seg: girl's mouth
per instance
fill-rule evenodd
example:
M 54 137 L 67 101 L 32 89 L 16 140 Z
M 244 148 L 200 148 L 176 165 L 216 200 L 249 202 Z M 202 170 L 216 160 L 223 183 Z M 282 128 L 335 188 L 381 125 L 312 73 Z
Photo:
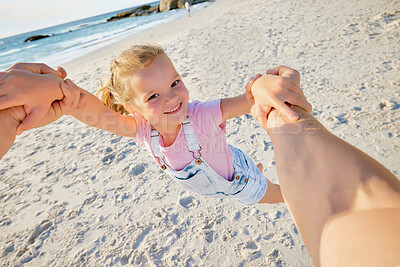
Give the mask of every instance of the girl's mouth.
M 170 110 L 166 112 L 163 113 L 165 114 L 169 114 L 167 115 L 174 114 L 180 111 L 182 107 L 182 102 Z

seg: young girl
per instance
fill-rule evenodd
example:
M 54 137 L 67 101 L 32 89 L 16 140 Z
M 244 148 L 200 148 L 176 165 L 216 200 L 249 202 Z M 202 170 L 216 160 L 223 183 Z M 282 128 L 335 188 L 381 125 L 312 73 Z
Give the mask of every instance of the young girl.
M 189 93 L 172 63 L 161 47 L 156 45 L 134 45 L 117 56 L 111 63 L 111 75 L 107 84 L 98 92 L 103 103 L 96 97 L 81 89 L 87 96 L 87 106 L 70 114 L 85 123 L 119 135 L 134 137 L 138 146 L 144 146 L 151 154 L 160 167 L 175 180 L 187 188 L 201 195 L 234 198 L 243 204 L 270 203 L 284 202 L 279 185 L 273 184 L 263 176 L 261 163 L 259 169 L 249 157 L 240 150 L 227 144 L 225 133 L 225 123 L 227 119 L 249 113 L 252 105 L 250 89 L 250 83 L 247 87 L 247 93 L 233 98 L 216 99 L 208 102 L 193 101 L 189 104 Z M 71 87 L 77 87 L 68 79 L 66 83 Z M 304 97 L 299 93 L 298 98 Z

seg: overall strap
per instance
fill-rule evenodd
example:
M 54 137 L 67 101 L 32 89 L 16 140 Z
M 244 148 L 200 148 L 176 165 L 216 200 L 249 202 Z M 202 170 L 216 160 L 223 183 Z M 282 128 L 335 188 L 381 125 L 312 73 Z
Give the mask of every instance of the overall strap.
M 194 151 L 199 150 L 201 149 L 199 145 L 196 137 L 191 123 L 188 116 L 186 118 L 182 124 L 184 130 L 185 136 L 188 146 L 189 151 L 193 152 Z
M 159 142 L 159 134 L 157 130 L 153 129 L 151 131 L 151 148 L 154 155 L 158 160 L 160 165 L 162 165 L 165 163 L 160 161 L 162 160 L 159 159 L 163 159 L 164 156 L 163 155 L 160 149 Z
M 192 151 L 193 156 L 196 160 L 197 165 L 198 164 L 202 164 L 202 160 L 200 159 L 201 155 L 200 150 L 201 152 L 201 148 L 199 145 L 196 137 L 191 123 L 188 116 L 182 123 L 182 124 L 185 136 L 188 145 L 188 149 L 191 153 Z M 165 171 L 166 167 L 164 159 L 165 158 L 161 151 L 159 141 L 159 133 L 157 130 L 153 129 L 151 131 L 151 149 L 159 164 L 162 169 Z M 198 152 L 198 156 L 195 156 L 194 150 Z

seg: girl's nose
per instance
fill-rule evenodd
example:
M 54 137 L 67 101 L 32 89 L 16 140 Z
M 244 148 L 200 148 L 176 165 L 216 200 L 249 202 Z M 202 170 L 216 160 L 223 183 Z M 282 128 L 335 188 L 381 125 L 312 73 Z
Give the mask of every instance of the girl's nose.
M 169 90 L 168 94 L 167 95 L 166 101 L 167 103 L 170 102 L 175 102 L 178 97 L 178 95 L 175 91 L 174 93 L 174 90 Z

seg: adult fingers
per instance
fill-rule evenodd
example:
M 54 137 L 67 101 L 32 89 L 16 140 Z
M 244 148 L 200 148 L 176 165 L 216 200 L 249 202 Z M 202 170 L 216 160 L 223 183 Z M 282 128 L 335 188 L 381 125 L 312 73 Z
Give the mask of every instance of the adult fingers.
M 42 108 L 36 108 L 32 110 L 32 111 L 21 123 L 17 128 L 17 130 L 16 134 L 19 135 L 23 132 L 30 129 L 34 128 L 35 124 L 36 126 L 40 120 L 41 119 L 45 116 L 46 110 L 45 110 Z
M 277 66 L 277 67 L 270 69 L 266 71 L 266 74 L 277 75 L 279 75 L 279 68 L 282 66 Z
M 17 97 L 13 97 L 6 95 L 2 96 L 0 96 L 0 110 L 5 109 L 11 107 L 22 105 L 25 103 L 21 103 L 19 99 Z
M 52 110 L 54 111 L 56 119 L 57 118 L 58 118 L 62 116 L 63 114 L 60 101 L 54 101 L 51 106 L 52 106 Z
M 295 101 L 299 104 L 291 103 L 291 102 L 289 103 L 297 105 L 309 112 L 312 112 L 312 104 L 308 102 L 307 98 L 305 96 L 303 91 L 301 90 L 300 92 L 296 93 L 291 93 L 290 98 L 291 99 L 296 99 L 292 101 Z
M 288 106 L 284 103 L 284 101 L 276 99 L 271 99 L 273 106 L 276 109 L 283 114 L 289 119 L 295 121 L 296 121 L 299 119 L 299 115 Z
M 55 70 L 47 65 L 43 63 L 39 63 L 40 74 L 53 74 L 60 77 L 61 78 L 63 78 L 61 72 L 57 70 Z
M 16 69 L 21 70 L 28 71 L 39 74 L 52 74 L 64 79 L 66 76 L 66 72 L 63 68 L 60 72 L 60 70 L 56 70 L 43 63 L 17 63 L 15 64 L 6 70 Z
M 260 124 L 264 129 L 267 129 L 267 115 L 264 110 L 260 105 L 254 104 L 251 110 L 251 112 L 253 116 Z
M 295 94 L 292 93 L 291 95 L 287 95 L 286 100 L 288 102 L 293 105 L 299 106 L 300 107 L 310 112 L 312 112 L 312 106 L 307 100 L 305 97 L 300 97 L 299 95 Z
M 279 66 L 274 68 L 266 71 L 268 72 L 265 73 L 269 74 L 282 76 L 287 78 L 299 85 L 300 83 L 300 74 L 297 70 L 281 65 Z
M 66 83 L 68 86 L 71 93 L 71 98 L 73 99 L 73 103 L 70 109 L 74 109 L 78 107 L 80 96 L 80 88 L 73 83 L 69 78 L 68 80 L 67 78 Z
M 67 73 L 65 69 L 60 66 L 59 67 L 58 65 L 57 70 L 61 75 L 60 77 L 63 79 L 65 79 L 67 77 Z
M 294 70 L 290 68 L 282 65 L 280 65 L 272 69 L 267 70 L 266 73 L 266 74 L 281 75 L 286 72 L 289 71 Z
M 60 84 L 61 89 L 64 95 L 64 97 L 63 99 L 59 101 L 61 108 L 64 112 L 68 112 L 73 104 L 74 99 L 73 97 L 73 93 L 70 88 L 68 84 L 65 82 L 64 82 Z
M 28 71 L 39 74 L 43 73 L 42 72 L 42 68 L 44 68 L 45 67 L 41 65 L 46 65 L 42 63 L 16 63 L 8 69 L 6 70 L 12 70 L 12 69 Z

